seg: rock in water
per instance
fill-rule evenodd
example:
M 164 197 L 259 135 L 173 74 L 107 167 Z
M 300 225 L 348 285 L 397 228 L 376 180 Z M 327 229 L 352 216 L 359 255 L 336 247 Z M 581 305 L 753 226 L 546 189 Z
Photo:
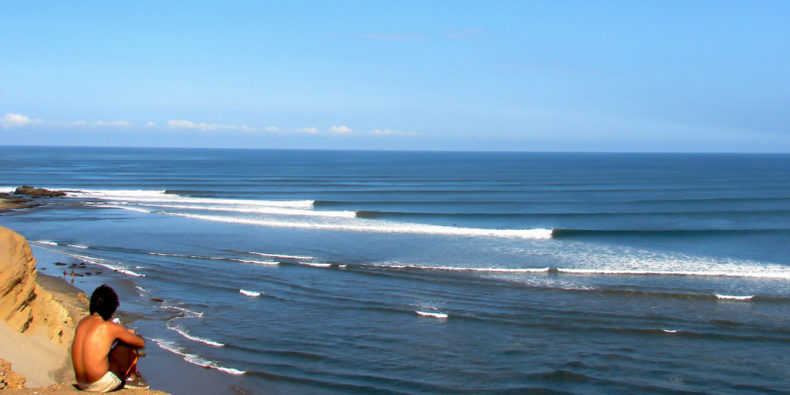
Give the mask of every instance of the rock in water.
M 43 188 L 37 188 L 29 186 L 23 186 L 17 188 L 14 193 L 17 194 L 26 195 L 34 198 L 43 197 L 60 197 L 65 196 L 65 192 L 59 191 L 48 190 Z

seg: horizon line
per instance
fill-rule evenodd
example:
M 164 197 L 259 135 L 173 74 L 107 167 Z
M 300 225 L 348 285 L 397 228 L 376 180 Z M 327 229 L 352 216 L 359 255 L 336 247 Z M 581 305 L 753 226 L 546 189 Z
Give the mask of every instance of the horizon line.
M 2 148 L 77 148 L 84 149 L 88 148 L 99 149 L 161 149 L 184 150 L 243 150 L 252 151 L 256 150 L 267 151 L 289 151 L 346 152 L 393 152 L 456 153 L 534 153 L 557 154 L 678 154 L 701 155 L 790 155 L 790 151 L 785 152 L 773 151 L 749 151 L 745 152 L 729 151 L 655 151 L 623 150 L 619 151 L 595 150 L 584 151 L 580 150 L 492 150 L 482 149 L 478 150 L 472 149 L 392 149 L 370 148 L 293 148 L 271 147 L 267 148 L 235 147 L 230 146 L 224 147 L 213 147 L 163 146 L 148 146 L 72 145 L 9 144 L 0 144 Z

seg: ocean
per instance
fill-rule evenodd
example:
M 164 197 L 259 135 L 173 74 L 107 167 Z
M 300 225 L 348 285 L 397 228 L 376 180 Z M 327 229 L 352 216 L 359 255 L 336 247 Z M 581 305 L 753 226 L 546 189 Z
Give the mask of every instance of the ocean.
M 0 192 L 26 185 L 69 191 L 66 198 L 43 199 L 39 207 L 0 214 L 0 224 L 27 237 L 45 273 L 70 278 L 69 265 L 77 265 L 76 285 L 88 288 L 105 281 L 118 289 L 122 308 L 154 350 L 209 369 L 221 385 L 205 393 L 607 393 L 788 393 L 790 376 L 790 155 L 742 154 L 523 153 L 0 147 Z

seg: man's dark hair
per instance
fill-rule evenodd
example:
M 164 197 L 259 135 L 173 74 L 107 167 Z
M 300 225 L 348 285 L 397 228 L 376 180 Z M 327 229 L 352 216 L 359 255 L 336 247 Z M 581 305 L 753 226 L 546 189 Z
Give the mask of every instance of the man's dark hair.
M 106 321 L 109 320 L 119 305 L 118 296 L 112 288 L 105 284 L 104 284 L 95 289 L 91 297 L 89 309 L 90 314 L 97 313 Z

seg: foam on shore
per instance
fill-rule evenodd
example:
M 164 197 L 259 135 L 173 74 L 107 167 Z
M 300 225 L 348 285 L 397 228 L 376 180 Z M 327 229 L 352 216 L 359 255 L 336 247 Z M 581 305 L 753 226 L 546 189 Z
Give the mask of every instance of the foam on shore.
M 247 372 L 241 370 L 225 367 L 216 362 L 204 358 L 196 354 L 187 353 L 182 347 L 177 346 L 174 342 L 155 338 L 150 339 L 155 342 L 161 349 L 183 357 L 184 360 L 189 363 L 194 365 L 206 368 L 215 369 L 233 375 L 242 375 Z
M 170 330 L 174 331 L 182 336 L 187 339 L 197 342 L 215 347 L 223 347 L 225 344 L 208 339 L 195 336 L 190 334 L 185 328 L 178 326 L 168 326 L 166 327 Z

